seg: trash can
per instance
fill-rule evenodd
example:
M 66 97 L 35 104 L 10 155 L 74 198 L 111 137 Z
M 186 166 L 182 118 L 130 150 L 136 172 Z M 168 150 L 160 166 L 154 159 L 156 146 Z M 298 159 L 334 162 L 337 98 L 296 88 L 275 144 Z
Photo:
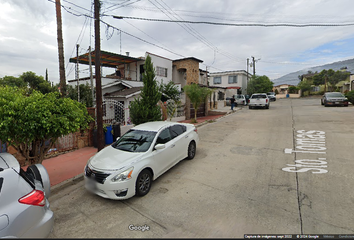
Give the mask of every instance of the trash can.
M 107 145 L 113 143 L 113 137 L 112 130 L 112 126 L 107 126 L 106 129 L 107 127 L 107 131 L 105 133 L 105 144 Z
M 116 124 L 114 125 L 113 126 L 113 141 L 116 141 L 117 137 L 120 137 L 121 135 L 121 133 L 120 124 Z
M 289 98 L 289 94 L 286 94 L 286 98 Z

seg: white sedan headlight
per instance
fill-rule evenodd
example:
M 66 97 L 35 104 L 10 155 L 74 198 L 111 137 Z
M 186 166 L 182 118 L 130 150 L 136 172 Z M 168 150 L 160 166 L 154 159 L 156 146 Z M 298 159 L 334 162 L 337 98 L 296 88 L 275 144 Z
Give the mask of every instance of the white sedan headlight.
M 118 174 L 110 180 L 113 182 L 117 182 L 122 181 L 129 180 L 131 177 L 134 167 L 132 167 L 128 169 L 123 172 L 122 172 Z

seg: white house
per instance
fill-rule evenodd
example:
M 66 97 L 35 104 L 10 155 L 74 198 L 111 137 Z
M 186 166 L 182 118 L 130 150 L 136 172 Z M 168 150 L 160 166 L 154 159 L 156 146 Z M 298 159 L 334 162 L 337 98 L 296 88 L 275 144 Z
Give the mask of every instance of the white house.
M 226 97 L 230 97 L 235 94 L 247 94 L 247 88 L 248 82 L 251 77 L 251 74 L 244 70 L 237 70 L 235 71 L 230 71 L 211 73 L 209 75 L 209 86 L 219 87 L 223 87 L 226 88 Z

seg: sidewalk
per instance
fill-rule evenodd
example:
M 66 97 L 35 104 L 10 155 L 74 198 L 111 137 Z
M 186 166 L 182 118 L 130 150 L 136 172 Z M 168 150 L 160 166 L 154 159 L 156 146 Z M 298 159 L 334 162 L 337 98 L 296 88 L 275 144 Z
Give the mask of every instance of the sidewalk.
M 75 180 L 80 179 L 83 177 L 84 168 L 88 161 L 90 157 L 94 156 L 97 152 L 97 148 L 93 147 L 86 147 L 67 153 L 63 154 L 44 160 L 42 163 L 45 167 L 49 175 L 51 183 L 51 188 L 52 192 L 71 183 Z M 202 117 L 197 118 L 197 123 L 193 124 L 199 127 L 206 124 L 211 120 L 215 120 L 225 116 L 229 114 L 237 111 L 241 109 L 240 107 L 236 107 L 233 112 L 231 110 L 229 106 L 221 107 L 218 109 L 213 110 L 213 115 Z M 182 122 L 190 123 L 190 120 L 183 120 Z M 221 114 L 217 114 L 218 111 Z

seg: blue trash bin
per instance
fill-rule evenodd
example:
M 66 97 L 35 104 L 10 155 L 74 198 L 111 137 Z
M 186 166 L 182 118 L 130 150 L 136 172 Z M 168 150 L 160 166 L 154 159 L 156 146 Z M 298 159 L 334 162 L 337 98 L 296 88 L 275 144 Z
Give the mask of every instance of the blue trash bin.
M 113 142 L 112 126 L 107 126 L 106 129 L 107 127 L 107 131 L 105 133 L 105 142 L 106 146 L 108 144 L 112 144 Z
M 289 98 L 289 94 L 286 94 L 286 98 Z

